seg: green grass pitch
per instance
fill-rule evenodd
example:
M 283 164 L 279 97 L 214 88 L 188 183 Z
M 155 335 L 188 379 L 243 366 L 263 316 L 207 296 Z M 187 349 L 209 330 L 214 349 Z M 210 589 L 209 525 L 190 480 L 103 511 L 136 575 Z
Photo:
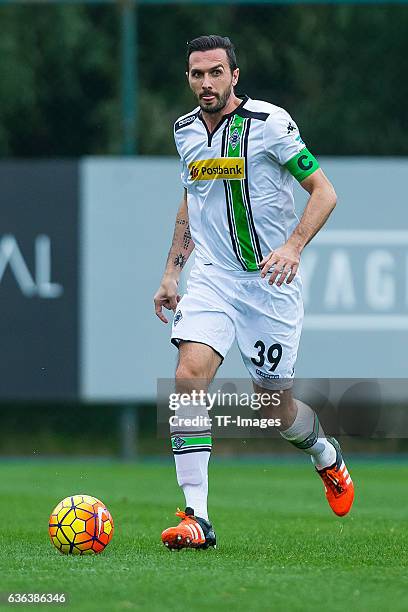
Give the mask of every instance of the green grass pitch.
M 351 515 L 341 520 L 332 514 L 325 500 L 321 482 L 308 463 L 267 462 L 264 458 L 261 462 L 212 462 L 210 469 L 210 511 L 219 539 L 218 550 L 169 552 L 160 542 L 161 530 L 175 523 L 174 510 L 184 502 L 175 482 L 174 466 L 170 463 L 51 462 L 33 461 L 0 463 L 0 566 L 0 590 L 3 594 L 13 592 L 66 592 L 69 601 L 65 608 L 81 611 L 95 610 L 198 611 L 212 610 L 257 611 L 343 611 L 408 610 L 407 540 L 408 466 L 397 462 L 348 462 L 356 487 L 356 501 Z M 61 498 L 75 493 L 87 493 L 102 499 L 111 511 L 115 522 L 115 532 L 112 542 L 101 555 L 93 557 L 62 556 L 49 543 L 47 530 L 49 513 Z M 40 605 L 20 606 L 16 609 L 46 609 Z M 1 609 L 12 608 L 2 602 Z

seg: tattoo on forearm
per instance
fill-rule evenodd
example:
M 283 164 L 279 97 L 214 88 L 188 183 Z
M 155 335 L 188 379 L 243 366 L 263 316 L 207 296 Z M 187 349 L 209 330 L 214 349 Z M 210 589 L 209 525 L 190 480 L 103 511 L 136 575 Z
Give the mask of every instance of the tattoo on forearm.
M 173 262 L 176 267 L 179 266 L 180 266 L 181 270 L 183 268 L 186 261 L 186 259 L 184 255 L 180 253 L 175 258 Z
M 188 221 L 184 219 L 178 218 L 176 220 L 176 224 L 181 225 L 188 225 Z
M 191 239 L 191 235 L 190 230 L 188 225 L 183 236 L 183 247 L 186 251 L 188 249 Z

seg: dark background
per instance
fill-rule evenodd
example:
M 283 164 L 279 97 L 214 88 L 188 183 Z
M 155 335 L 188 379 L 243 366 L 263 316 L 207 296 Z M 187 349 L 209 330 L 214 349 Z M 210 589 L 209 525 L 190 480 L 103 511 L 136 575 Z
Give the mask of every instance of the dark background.
M 60 297 L 48 298 L 38 295 L 24 295 L 9 263 L 0 282 L 0 301 L 1 305 L 0 328 L 1 347 L 0 356 L 0 399 L 47 399 L 76 398 L 78 383 L 77 329 L 78 319 L 78 164 L 74 162 L 37 162 L 10 162 L 0 164 L 1 206 L 1 239 L 8 235 L 14 236 L 31 276 L 35 279 L 36 266 L 35 251 L 35 239 L 41 235 L 49 236 L 51 243 L 51 281 L 62 285 L 64 291 Z
M 138 152 L 142 154 L 175 154 L 171 128 L 173 120 L 196 106 L 185 80 L 186 41 L 202 34 L 216 33 L 229 36 L 236 44 L 241 76 L 238 91 L 285 107 L 298 122 L 305 140 L 313 151 L 321 155 L 407 155 L 408 104 L 408 82 L 405 75 L 405 59 L 408 54 L 408 5 L 365 5 L 229 6 L 141 6 L 138 10 L 138 54 L 139 88 L 136 94 L 139 109 Z M 0 157 L 47 157 L 121 153 L 120 80 L 120 15 L 116 6 L 0 6 L 0 73 Z

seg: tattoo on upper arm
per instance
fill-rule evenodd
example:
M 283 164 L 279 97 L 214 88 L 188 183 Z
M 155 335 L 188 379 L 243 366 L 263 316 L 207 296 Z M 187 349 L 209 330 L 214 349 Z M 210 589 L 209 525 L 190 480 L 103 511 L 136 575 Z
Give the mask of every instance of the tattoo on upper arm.
M 181 225 L 188 225 L 188 221 L 184 219 L 178 218 L 176 220 L 176 224 Z
M 184 266 L 186 261 L 186 259 L 184 255 L 180 253 L 175 258 L 173 262 L 175 266 L 180 266 L 181 270 Z

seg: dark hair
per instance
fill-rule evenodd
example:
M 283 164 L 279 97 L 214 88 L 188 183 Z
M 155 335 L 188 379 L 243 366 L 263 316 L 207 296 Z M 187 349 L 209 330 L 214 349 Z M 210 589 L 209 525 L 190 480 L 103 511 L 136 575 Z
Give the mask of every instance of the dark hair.
M 229 38 L 216 35 L 207 35 L 198 37 L 187 43 L 187 55 L 186 59 L 187 67 L 187 72 L 189 69 L 189 59 L 192 52 L 199 51 L 204 51 L 216 49 L 224 49 L 226 52 L 231 72 L 237 68 L 237 63 L 234 46 Z

